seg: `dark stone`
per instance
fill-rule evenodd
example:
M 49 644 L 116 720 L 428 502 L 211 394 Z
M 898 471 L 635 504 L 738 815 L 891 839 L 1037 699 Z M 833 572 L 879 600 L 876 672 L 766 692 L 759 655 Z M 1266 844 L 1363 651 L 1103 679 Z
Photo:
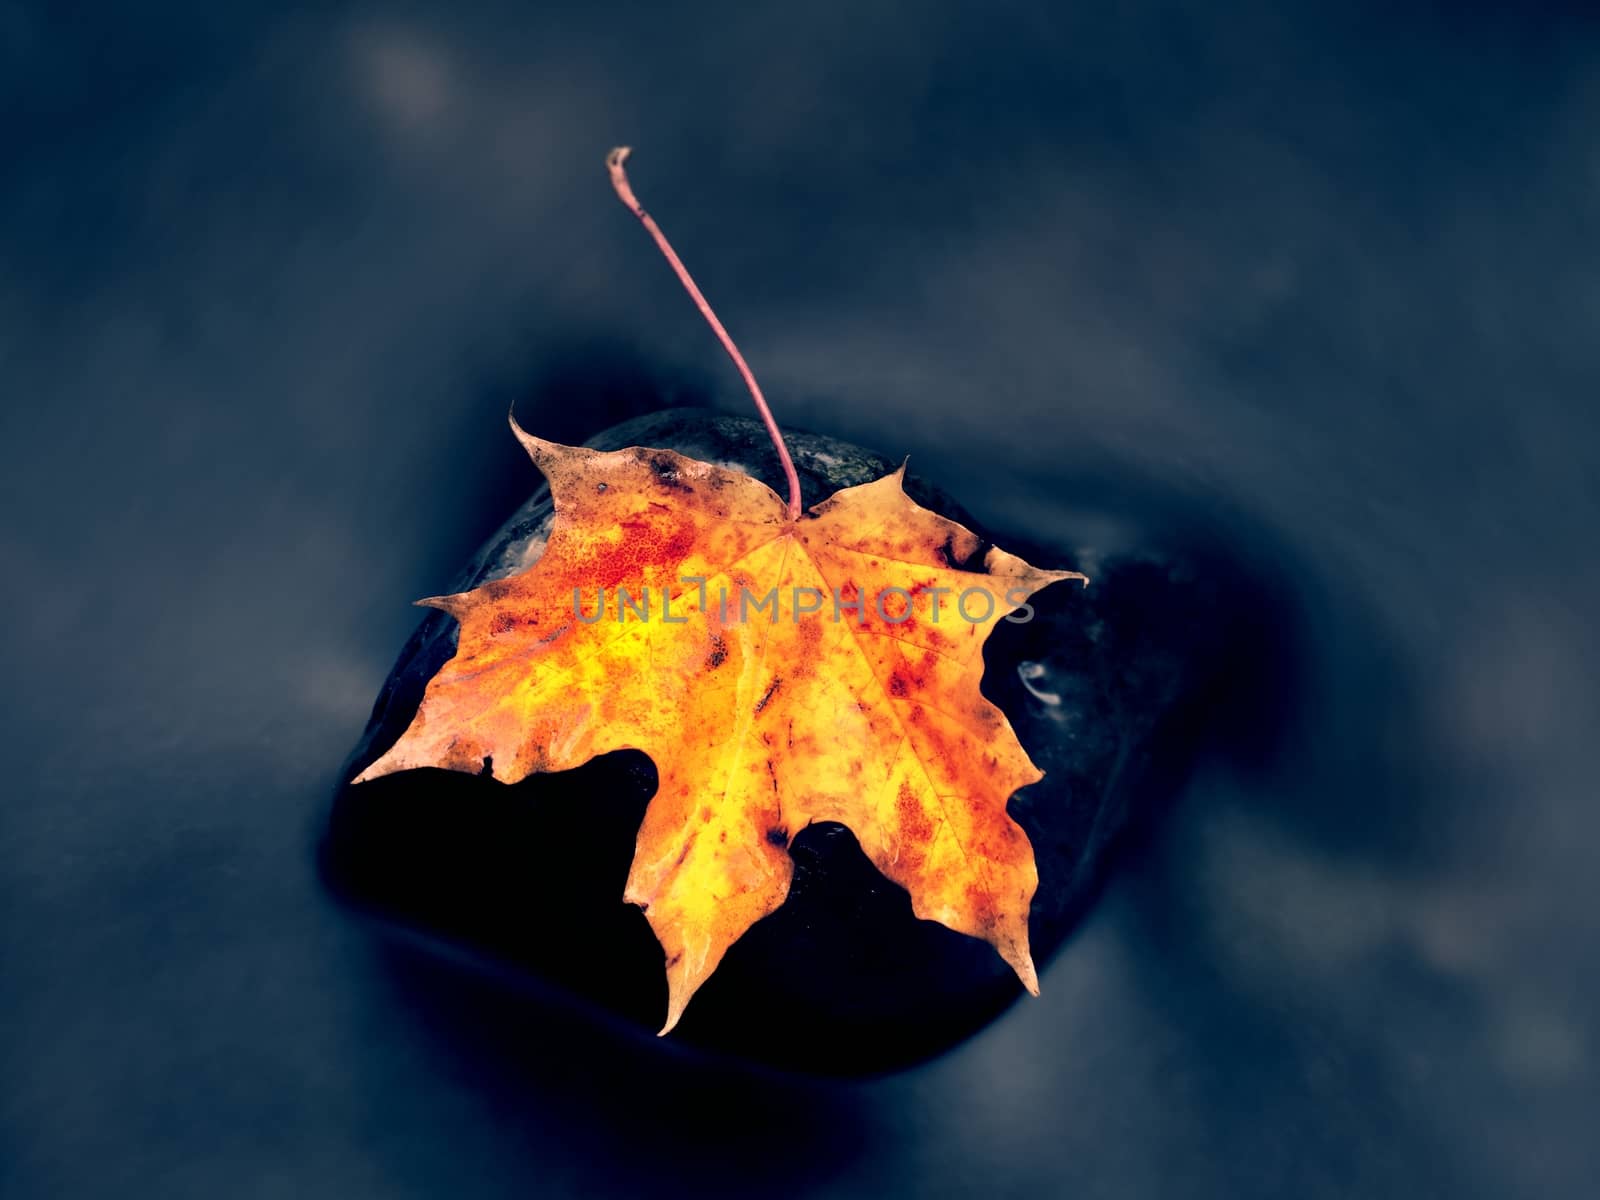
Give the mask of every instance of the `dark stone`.
M 621 751 L 566 773 L 535 776 L 515 786 L 443 770 L 410 771 L 337 792 L 322 849 L 324 876 L 339 894 L 376 917 L 453 949 L 457 958 L 525 971 L 573 998 L 632 1020 L 646 1036 L 659 1027 L 666 1004 L 662 954 L 641 912 L 621 900 L 639 822 L 656 785 L 655 769 L 643 753 Z M 1057 584 L 1035 597 L 1032 622 L 999 625 L 986 644 L 983 692 L 1002 708 L 1046 779 L 1014 796 L 1009 808 L 1033 843 L 1040 876 L 1029 934 L 1046 989 L 1045 966 L 1096 893 L 1112 844 L 1140 813 L 1150 811 L 1183 771 L 1226 657 L 1233 623 L 1222 575 L 1181 557 L 1148 549 L 1107 555 L 1087 564 L 1092 585 Z M 912 916 L 908 896 L 873 868 L 846 827 L 824 822 L 801 831 L 790 849 L 797 867 L 787 903 L 741 938 L 691 1003 L 672 1041 L 810 1072 L 856 1075 L 904 1066 L 946 1049 L 983 1026 L 1022 993 L 1013 973 L 988 945 Z M 759 422 L 679 408 L 624 422 L 588 442 L 598 448 L 653 445 L 749 471 L 782 491 L 776 457 Z M 411 720 L 427 681 L 454 650 L 455 622 L 434 610 L 406 644 L 342 777 L 348 780 L 390 746 Z M 894 463 L 857 447 L 815 435 L 788 434 L 808 502 L 883 475 Z M 463 590 L 520 569 L 547 531 L 552 509 L 543 486 L 480 552 L 450 590 Z M 1074 555 L 998 535 L 997 544 L 1044 567 L 1075 568 Z M 906 490 L 921 503 L 984 533 L 954 502 L 912 475 Z

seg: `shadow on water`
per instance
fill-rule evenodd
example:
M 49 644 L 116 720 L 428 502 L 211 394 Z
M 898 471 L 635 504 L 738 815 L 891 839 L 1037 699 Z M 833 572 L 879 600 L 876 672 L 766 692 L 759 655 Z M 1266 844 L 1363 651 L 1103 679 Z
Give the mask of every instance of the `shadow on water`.
M 1221 1161 L 1247 1162 L 1305 1193 L 1373 1194 L 1394 1184 L 1376 1171 L 1396 1144 L 1414 1148 L 1447 1194 L 1474 1194 L 1448 1136 L 1431 1117 L 1434 1062 L 1459 1058 L 1461 1045 L 1477 1036 L 1485 1005 L 1478 980 L 1453 972 L 1429 944 L 1426 914 L 1430 874 L 1451 859 L 1457 796 L 1447 780 L 1460 767 L 1434 760 L 1425 744 L 1428 716 L 1423 682 L 1400 667 L 1401 649 L 1371 606 L 1279 539 L 1240 515 L 1217 509 L 1190 534 L 1236 548 L 1235 564 L 1261 588 L 1244 622 L 1261 624 L 1241 649 L 1258 654 L 1226 690 L 1181 795 L 1125 844 L 1124 870 L 1132 885 L 1119 893 L 1116 937 L 1139 950 L 1125 956 L 1131 987 L 1159 1025 L 1185 1030 L 1189 1044 L 1227 1049 L 1171 1064 L 1172 1077 L 1210 1117 L 1211 1154 Z M 1263 1140 L 1275 1112 L 1296 1108 L 1320 1112 L 1321 1122 Z
M 441 1074 L 466 1074 L 492 1110 L 512 1112 L 511 1128 L 527 1145 L 528 1162 L 537 1162 L 541 1145 L 557 1146 L 587 1162 L 583 1189 L 594 1194 L 641 1195 L 680 1185 L 706 1195 L 810 1195 L 860 1156 L 873 1139 L 873 1111 L 850 1086 L 794 1078 L 681 1049 L 634 1024 L 575 1009 L 521 973 L 486 971 L 480 962 L 464 969 L 436 947 L 421 948 L 390 939 L 378 950 L 403 1008 L 414 1018 L 418 1044 L 436 1058 Z

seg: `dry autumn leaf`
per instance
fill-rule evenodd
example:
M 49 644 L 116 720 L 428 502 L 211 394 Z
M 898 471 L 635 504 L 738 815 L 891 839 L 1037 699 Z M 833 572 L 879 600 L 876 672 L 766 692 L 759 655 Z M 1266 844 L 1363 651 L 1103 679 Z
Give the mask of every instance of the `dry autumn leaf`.
M 811 822 L 835 820 L 850 828 L 879 871 L 908 890 L 915 915 L 991 942 L 1032 993 L 1038 985 L 1028 946 L 1028 913 L 1038 878 L 1030 844 L 1004 810 L 1013 791 L 1041 778 L 1002 713 L 981 695 L 982 644 L 994 626 L 1049 582 L 1085 575 L 1037 569 L 912 501 L 901 488 L 903 471 L 838 493 L 804 514 L 793 461 L 753 373 L 664 235 L 632 193 L 621 146 L 606 158 L 614 190 L 651 235 L 737 367 L 771 436 L 789 484 L 788 502 L 751 476 L 664 450 L 633 448 L 609 452 L 557 445 L 511 427 L 549 481 L 555 515 L 543 555 L 528 571 L 460 594 L 424 600 L 460 622 L 457 652 L 431 680 L 410 728 L 356 782 L 415 767 L 442 767 L 514 782 L 534 772 L 568 770 L 610 750 L 641 749 L 654 760 L 660 783 L 643 819 L 624 898 L 644 910 L 665 954 L 669 996 L 664 1035 L 737 938 L 784 902 L 792 877 L 791 840 Z
M 556 514 L 547 547 L 529 570 L 469 592 L 426 600 L 461 622 L 457 653 L 430 682 L 416 717 L 399 741 L 357 780 L 430 765 L 517 781 L 534 772 L 570 769 L 608 751 L 637 747 L 653 759 L 661 781 L 641 826 L 624 899 L 642 907 L 665 952 L 670 997 L 664 1033 L 736 939 L 785 900 L 793 868 L 787 845 L 811 821 L 841 821 L 884 875 L 908 890 L 915 914 L 991 942 L 1032 992 L 1038 988 L 1028 948 L 1027 917 L 1037 878 L 1031 846 L 1005 809 L 1012 792 L 1041 778 L 1001 712 L 980 694 L 983 643 L 995 624 L 1047 583 L 1082 575 L 1034 568 L 908 498 L 899 472 L 835 494 L 794 521 L 777 493 L 748 475 L 662 450 L 636 448 L 607 452 L 558 445 L 512 428 L 549 481 Z

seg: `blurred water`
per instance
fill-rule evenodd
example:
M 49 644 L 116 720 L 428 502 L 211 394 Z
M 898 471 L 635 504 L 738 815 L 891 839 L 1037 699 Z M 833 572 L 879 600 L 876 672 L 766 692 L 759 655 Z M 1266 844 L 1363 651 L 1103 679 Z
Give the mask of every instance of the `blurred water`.
M 709 6 L 690 16 L 625 5 L 592 11 L 164 5 L 122 10 L 0 2 L 0 430 L 10 783 L 0 818 L 0 1176 L 10 1194 L 575 1194 L 689 1188 L 745 1195 L 1584 1195 L 1598 1177 L 1594 783 L 1600 348 L 1600 22 L 1581 6 L 1184 4 Z M 1043 980 L 1044 995 L 929 1069 L 846 1090 L 660 1072 L 600 1043 L 582 1056 L 445 1029 L 453 982 L 410 985 L 316 889 L 307 846 L 336 768 L 426 596 L 533 485 L 503 412 L 552 437 L 586 437 L 650 389 L 743 411 L 736 379 L 604 179 L 603 151 L 631 141 L 635 182 L 740 340 L 784 421 L 905 454 L 992 526 L 1039 538 L 1177 521 L 1220 538 L 1275 582 L 1302 655 L 1281 733 L 1248 756 L 1218 754 Z

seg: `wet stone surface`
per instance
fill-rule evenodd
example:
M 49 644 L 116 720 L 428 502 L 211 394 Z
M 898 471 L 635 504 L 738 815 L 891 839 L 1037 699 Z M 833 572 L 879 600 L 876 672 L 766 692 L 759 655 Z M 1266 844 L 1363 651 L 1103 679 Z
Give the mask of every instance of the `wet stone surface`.
M 1030 940 L 1044 989 L 1052 986 L 1048 964 L 1099 889 L 1119 836 L 1157 811 L 1179 780 L 1236 665 L 1241 617 L 1225 573 L 1194 555 L 1149 546 L 1106 553 L 1035 545 L 980 527 L 948 497 L 910 474 L 905 485 L 911 497 L 1041 566 L 1088 570 L 1091 585 L 1057 584 L 1035 596 L 1032 622 L 999 624 L 985 645 L 984 693 L 1003 710 L 1045 779 L 1013 796 L 1009 809 L 1033 844 L 1040 880 L 1030 919 Z M 385 926 L 570 1002 L 635 1022 L 647 1053 L 666 1007 L 662 954 L 641 912 L 621 899 L 640 820 L 656 785 L 655 769 L 643 753 L 619 751 L 565 773 L 534 776 L 514 786 L 445 770 L 412 770 L 337 791 L 321 848 L 322 874 L 336 893 Z M 878 874 L 844 826 L 823 822 L 801 831 L 790 848 L 796 868 L 789 900 L 735 944 L 671 1035 L 673 1053 L 691 1047 L 809 1073 L 859 1075 L 903 1067 L 937 1054 L 983 1027 L 1023 993 L 1012 971 L 987 944 L 913 917 L 907 893 Z M 676 408 L 616 425 L 587 443 L 601 449 L 648 445 L 743 469 L 783 491 L 777 459 L 758 421 Z M 432 610 L 402 651 L 341 778 L 350 779 L 391 745 L 409 723 L 430 677 L 454 651 L 455 622 Z M 542 549 L 552 513 L 542 485 L 446 590 L 461 591 L 526 568 Z M 882 475 L 896 463 L 850 444 L 798 432 L 788 436 L 808 503 Z

